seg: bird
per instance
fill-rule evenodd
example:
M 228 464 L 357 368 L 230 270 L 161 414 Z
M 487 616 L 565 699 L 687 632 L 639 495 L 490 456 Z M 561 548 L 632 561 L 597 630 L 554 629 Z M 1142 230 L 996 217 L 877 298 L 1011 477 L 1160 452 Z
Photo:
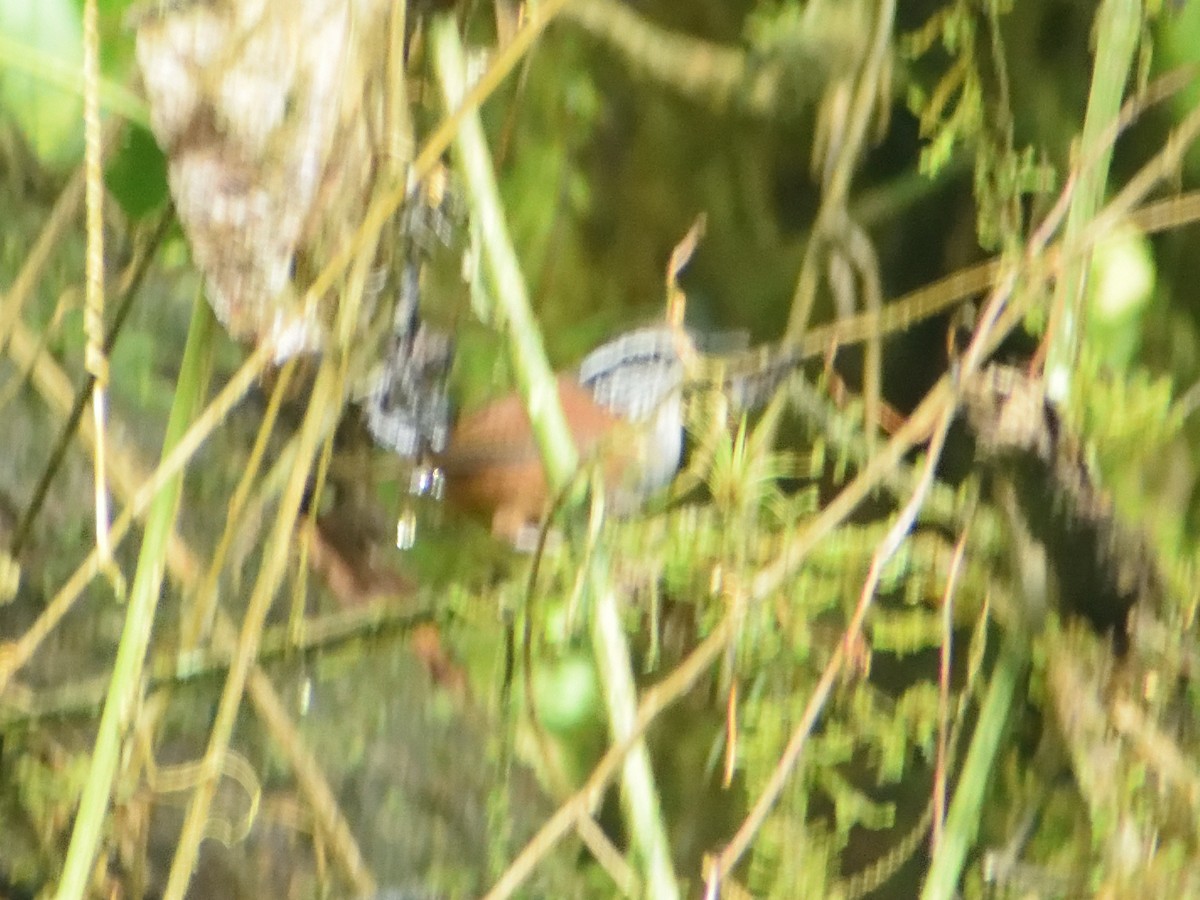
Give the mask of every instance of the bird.
M 367 425 L 376 442 L 405 458 L 429 460 L 442 494 L 450 506 L 489 523 L 495 536 L 525 548 L 553 499 L 525 404 L 516 391 L 502 396 L 451 423 L 451 409 L 446 384 L 454 347 L 448 336 L 427 328 L 411 311 L 398 318 L 394 356 L 365 403 Z M 619 516 L 638 510 L 648 496 L 671 481 L 682 463 L 685 371 L 681 348 L 694 340 L 668 324 L 641 326 L 615 337 L 590 352 L 576 368 L 556 375 L 558 397 L 582 464 L 598 464 L 605 484 L 608 509 Z M 786 350 L 776 354 L 753 354 L 726 374 L 722 385 L 733 411 L 744 412 L 763 405 L 783 379 L 804 357 Z M 705 337 L 707 345 L 725 346 L 722 359 L 737 360 L 731 350 L 744 334 Z
M 575 370 L 557 374 L 557 395 L 582 462 L 601 466 L 609 505 L 616 514 L 626 514 L 638 508 L 648 495 L 671 481 L 680 466 L 683 447 L 683 364 L 676 347 L 676 333 L 667 326 L 648 326 L 627 332 L 591 351 Z M 525 545 L 531 528 L 539 523 L 552 501 L 551 492 L 524 402 L 512 392 L 460 418 L 451 430 L 445 449 L 433 457 L 443 476 L 446 501 L 452 506 L 489 521 L 494 535 L 517 545 Z

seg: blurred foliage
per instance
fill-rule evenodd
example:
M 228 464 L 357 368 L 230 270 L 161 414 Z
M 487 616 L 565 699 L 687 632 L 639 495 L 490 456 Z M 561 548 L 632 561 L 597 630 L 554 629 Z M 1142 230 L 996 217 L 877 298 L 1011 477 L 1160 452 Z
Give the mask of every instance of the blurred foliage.
M 78 161 L 82 154 L 82 100 L 77 96 L 73 97 L 58 88 L 48 86 L 45 79 L 32 72 L 19 72 L 10 61 L 0 86 L 0 102 L 41 161 L 54 168 L 64 169 Z M 13 0 L 6 0 L 0 7 L 0 33 L 8 42 L 49 57 L 66 68 L 79 70 L 82 66 L 82 29 L 76 4 L 70 0 L 49 0 L 45 3 L 31 4 Z
M 417 509 L 421 540 L 402 554 L 389 546 L 392 525 L 373 535 L 376 554 L 418 582 L 437 613 L 450 673 L 367 623 L 348 651 L 295 653 L 272 665 L 382 883 L 454 894 L 481 892 L 607 748 L 599 683 L 586 648 L 580 569 L 602 545 L 624 602 L 639 677 L 645 685 L 671 673 L 869 459 L 860 403 L 831 396 L 835 381 L 858 390 L 856 355 L 801 374 L 827 391 L 818 417 L 794 383 L 767 416 L 730 422 L 719 399 L 700 392 L 690 405 L 690 466 L 669 497 L 594 532 L 568 512 L 558 519 L 560 545 L 532 564 L 500 548 L 477 526 L 407 494 L 409 472 L 381 451 L 339 444 L 330 480 L 381 518 Z M 656 0 L 620 7 L 635 18 L 628 32 L 574 11 L 555 24 L 483 109 L 511 231 L 553 363 L 567 367 L 605 337 L 661 316 L 670 250 L 703 211 L 709 230 L 683 276 L 690 326 L 748 331 L 758 341 L 781 333 L 820 199 L 821 174 L 812 172 L 819 112 L 844 101 L 838 81 L 858 70 L 866 51 L 870 4 Z M 971 470 L 970 441 L 957 433 L 916 525 L 884 567 L 859 660 L 840 675 L 819 726 L 733 877 L 756 897 L 911 897 L 927 863 L 924 839 L 942 724 L 949 730 L 950 784 L 966 751 L 1001 629 L 1020 633 L 1019 555 L 999 504 Z M 1068 180 L 1091 73 L 1091 5 L 1017 0 L 902 4 L 889 50 L 894 69 L 886 127 L 859 162 L 848 212 L 870 235 L 889 298 L 999 251 L 1015 254 Z M 704 855 L 721 850 L 769 781 L 831 660 L 891 516 L 914 489 L 917 468 L 904 461 L 825 539 L 775 595 L 739 609 L 738 634 L 711 673 L 649 734 L 680 876 L 699 886 Z M 1147 534 L 1166 578 L 1167 619 L 1192 629 L 1200 510 L 1195 447 L 1199 379 L 1196 225 L 1149 237 L 1132 226 L 1097 256 L 1091 283 L 1097 316 L 1078 369 L 1077 407 L 1063 412 L 1065 428 L 1077 435 L 1120 521 Z M 981 858 L 1017 847 L 1008 887 L 1037 895 L 1121 890 L 1130 875 L 1103 840 L 1056 730 L 1051 668 L 1064 643 L 1053 628 L 1027 636 L 1036 662 L 996 770 L 976 843 Z M 7 228 L 0 237 L 0 280 L 8 290 L 81 149 L 79 98 L 41 80 L 0 47 L 0 171 Z M 1192 808 L 1165 811 L 1172 786 L 1162 744 L 1196 769 L 1195 688 L 1182 677 L 1195 631 L 1179 633 L 1129 695 L 1160 685 L 1161 721 L 1127 733 L 1113 787 L 1122 817 L 1150 830 L 1162 824 L 1162 847 L 1136 871 L 1157 888 L 1200 868 Z M 5 731 L 0 832 L 18 835 L 0 855 L 2 881 L 37 888 L 58 866 L 90 735 L 58 721 Z M 112 358 L 112 427 L 151 459 L 161 438 L 196 277 L 178 233 L 162 249 Z M 4 639 L 15 639 L 40 611 L 91 543 L 85 455 L 71 453 L 21 562 L 24 579 Z M 238 746 L 252 758 L 276 810 L 240 863 L 262 875 L 307 859 L 312 880 L 297 895 L 315 897 L 324 859 L 284 759 L 247 711 Z M 207 554 L 225 526 L 226 502 L 244 468 L 269 393 L 265 389 L 232 413 L 189 469 L 181 533 Z M 167 202 L 165 158 L 142 125 L 130 125 L 107 161 L 111 270 L 120 273 L 150 214 Z M 442 261 L 423 303 L 460 332 L 457 394 L 463 408 L 505 392 L 511 380 L 494 324 L 474 322 L 456 258 Z M 11 360 L 0 368 L 0 399 L 13 419 L 8 457 L 0 463 L 1 537 L 37 479 L 58 427 Z M 23 313 L 45 353 L 81 378 L 82 234 L 73 231 Z M 21 692 L 105 672 L 121 616 L 96 588 L 22 676 Z M 882 395 L 904 414 L 948 366 L 945 319 L 935 319 L 887 342 Z M 80 2 L 0 2 L 0 37 L 78 66 Z M 1111 193 L 1159 149 L 1200 93 L 1193 83 L 1144 113 L 1118 145 Z M 1200 7 L 1170 4 L 1146 25 L 1142 81 L 1196 58 Z M 607 896 L 613 885 L 573 838 L 542 869 L 531 895 Z M 132 35 L 125 0 L 101 3 L 105 79 L 133 90 Z M 273 509 L 270 493 L 251 516 L 218 587 L 238 609 L 259 559 L 257 528 Z M 214 698 L 178 685 L 170 701 L 179 704 L 161 743 L 201 747 Z M 414 4 L 410 90 L 422 136 L 438 118 L 420 44 L 424 4 Z M 116 847 L 122 836 L 168 855 L 174 820 L 112 838 L 114 873 L 139 851 Z M 495 11 L 486 3 L 455 11 L 481 49 L 495 42 Z M 274 459 L 303 413 L 303 387 L 269 446 Z M 956 539 L 969 533 L 949 615 L 943 615 Z M 982 866 L 970 863 L 962 887 L 966 897 L 990 896 Z M 654 64 L 654 49 L 694 55 L 695 72 Z M 179 627 L 169 606 L 156 628 L 168 659 Z M 948 698 L 939 693 L 939 654 L 952 641 Z M 1111 290 L 1128 290 L 1122 316 L 1102 321 Z M 999 356 L 1027 360 L 1033 341 L 1016 336 Z M 229 378 L 243 352 L 228 343 L 221 350 L 222 377 Z M 621 850 L 626 838 L 612 809 L 597 811 Z M 143 797 L 130 788 L 120 810 L 131 822 Z M 818 295 L 818 319 L 833 315 L 834 289 Z M 1195 184 L 1195 148 L 1177 181 Z

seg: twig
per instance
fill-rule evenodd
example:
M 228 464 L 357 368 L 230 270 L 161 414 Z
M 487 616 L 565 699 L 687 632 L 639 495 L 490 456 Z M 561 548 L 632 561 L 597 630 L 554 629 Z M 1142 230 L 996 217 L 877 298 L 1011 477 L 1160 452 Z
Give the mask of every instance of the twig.
M 1200 192 L 1194 192 L 1146 206 L 1140 209 L 1135 208 L 1157 184 L 1178 170 L 1184 156 L 1200 134 L 1200 107 L 1196 107 L 1171 131 L 1162 150 L 1135 174 L 1107 205 L 1087 225 L 1083 246 L 1092 246 L 1104 235 L 1110 232 L 1123 216 L 1129 215 L 1135 225 L 1151 232 L 1178 226 L 1195 219 L 1200 213 Z

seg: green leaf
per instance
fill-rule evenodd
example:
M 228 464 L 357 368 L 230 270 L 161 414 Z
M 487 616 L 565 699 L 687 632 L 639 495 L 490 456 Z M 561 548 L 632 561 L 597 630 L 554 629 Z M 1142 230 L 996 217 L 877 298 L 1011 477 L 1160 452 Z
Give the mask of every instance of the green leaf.
M 166 159 L 151 134 L 140 126 L 132 125 L 126 130 L 124 143 L 117 151 L 106 171 L 106 184 L 125 212 L 134 220 L 162 207 L 168 196 Z

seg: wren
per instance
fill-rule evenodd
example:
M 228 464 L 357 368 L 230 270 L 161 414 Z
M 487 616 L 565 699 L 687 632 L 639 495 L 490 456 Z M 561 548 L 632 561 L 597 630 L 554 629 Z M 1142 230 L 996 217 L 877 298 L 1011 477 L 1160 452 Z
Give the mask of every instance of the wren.
M 558 397 L 581 460 L 601 465 L 611 508 L 620 515 L 638 507 L 648 494 L 668 483 L 677 471 L 682 455 L 682 400 L 683 366 L 675 349 L 673 332 L 662 326 L 631 331 L 597 348 L 583 360 L 578 370 L 557 376 Z M 452 430 L 446 449 L 435 458 L 444 473 L 447 499 L 452 505 L 489 520 L 494 534 L 514 542 L 544 515 L 552 497 L 525 405 L 513 392 L 462 418 Z

